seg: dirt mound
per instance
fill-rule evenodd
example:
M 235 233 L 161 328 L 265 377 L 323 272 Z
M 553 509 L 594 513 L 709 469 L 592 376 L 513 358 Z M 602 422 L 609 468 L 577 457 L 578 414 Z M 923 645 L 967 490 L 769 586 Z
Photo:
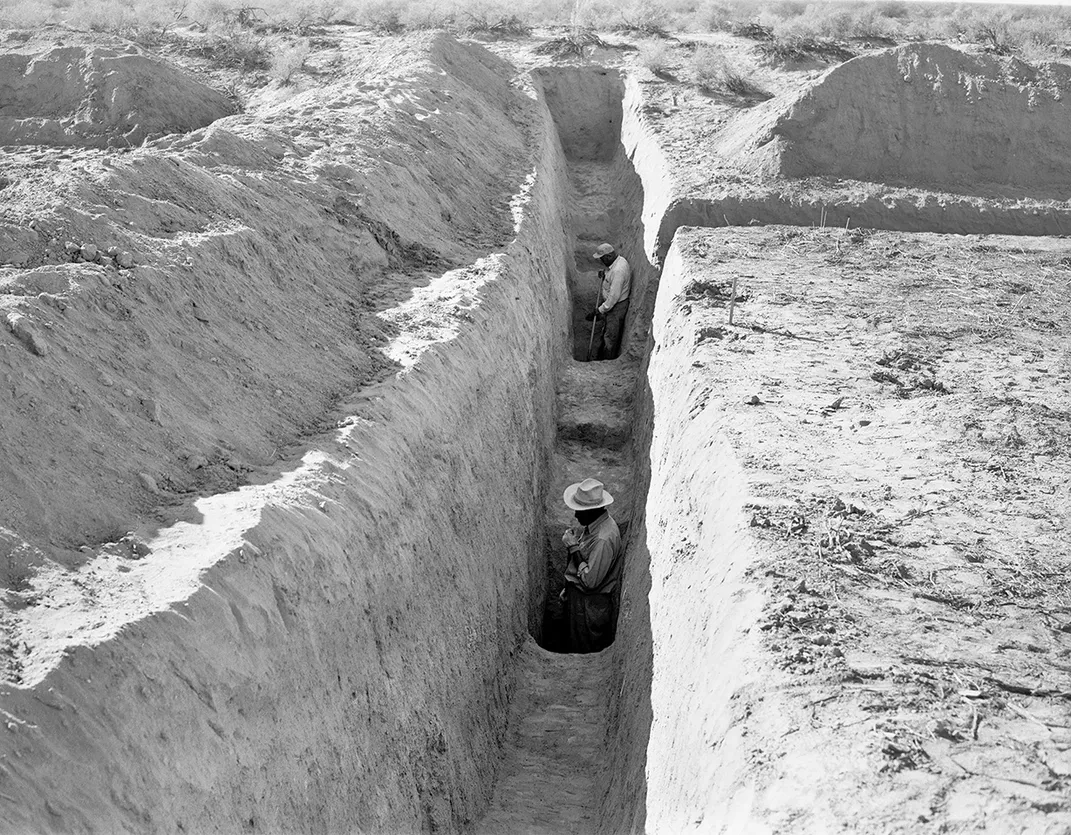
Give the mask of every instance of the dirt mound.
M 746 117 L 752 124 L 746 141 L 724 151 L 742 151 L 754 168 L 789 177 L 825 175 L 869 181 L 960 186 L 984 183 L 1026 188 L 1067 186 L 1071 181 L 1071 68 L 1054 64 L 1035 67 L 1013 58 L 968 54 L 944 45 L 914 44 L 858 58 L 833 68 L 786 105 L 781 99 Z
M 43 53 L 17 53 L 0 55 L 0 145 L 37 145 L 93 147 L 135 147 L 156 136 L 194 131 L 236 111 L 229 99 L 176 68 L 134 52 L 121 52 L 104 48 L 74 46 L 55 48 Z
M 530 100 L 509 86 L 503 62 L 442 36 L 428 35 L 346 52 L 345 75 L 336 82 L 249 110 L 244 116 L 124 154 L 29 147 L 12 149 L 0 233 L 0 406 L 6 443 L 0 453 L 0 517 L 15 539 L 0 538 L 0 587 L 19 588 L 32 567 L 49 559 L 77 566 L 131 530 L 146 537 L 160 525 L 195 516 L 192 500 L 270 476 L 275 463 L 291 454 L 294 441 L 333 426 L 338 398 L 389 372 L 390 362 L 378 349 L 399 332 L 423 329 L 425 342 L 439 331 L 408 308 L 392 317 L 378 315 L 454 264 L 470 263 L 514 235 L 508 204 L 529 170 L 524 127 Z M 72 257 L 66 242 L 133 253 L 134 269 Z

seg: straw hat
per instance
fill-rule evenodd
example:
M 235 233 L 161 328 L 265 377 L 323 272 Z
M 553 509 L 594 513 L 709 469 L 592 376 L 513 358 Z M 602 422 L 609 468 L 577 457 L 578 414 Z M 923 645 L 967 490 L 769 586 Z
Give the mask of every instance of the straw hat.
M 565 489 L 563 498 L 566 505 L 573 510 L 590 510 L 605 507 L 611 504 L 614 500 L 612 495 L 604 489 L 603 483 L 591 477 L 581 482 L 572 484 Z

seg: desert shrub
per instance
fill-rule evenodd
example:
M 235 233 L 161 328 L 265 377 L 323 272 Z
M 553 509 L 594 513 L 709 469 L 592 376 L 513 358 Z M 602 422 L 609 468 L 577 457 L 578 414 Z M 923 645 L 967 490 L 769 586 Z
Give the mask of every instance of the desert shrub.
M 13 5 L 0 7 L 0 27 L 15 29 L 37 27 L 53 17 L 53 8 L 40 0 L 17 0 Z
M 640 65 L 657 74 L 667 72 L 673 62 L 673 49 L 665 40 L 653 39 L 645 42 L 640 45 L 638 58 Z
M 729 31 L 734 21 L 734 13 L 732 7 L 716 0 L 707 0 L 695 8 L 687 20 L 686 28 L 699 32 Z
M 545 42 L 536 47 L 534 51 L 539 54 L 554 55 L 558 57 L 583 57 L 589 48 L 606 47 L 607 45 L 596 33 L 591 27 L 572 28 L 564 35 Z
M 269 69 L 272 62 L 271 50 L 264 38 L 252 32 L 237 27 L 221 34 L 213 34 L 201 40 L 189 43 L 189 52 L 203 58 L 220 67 L 249 72 Z
M 310 45 L 304 40 L 294 45 L 283 47 L 275 52 L 271 59 L 270 75 L 282 86 L 288 86 L 293 82 L 294 76 L 305 68 L 305 64 L 310 52 Z
M 754 49 L 768 64 L 779 65 L 818 58 L 824 60 L 841 62 L 855 57 L 855 53 L 847 47 L 835 41 L 808 37 L 792 36 L 788 37 L 779 37 L 757 44 Z
M 666 28 L 666 23 L 671 17 L 669 11 L 663 6 L 659 4 L 635 3 L 620 10 L 620 17 L 612 26 L 614 31 L 642 38 L 669 38 L 669 33 Z
M 769 40 L 773 38 L 773 32 L 772 27 L 763 24 L 753 20 L 734 24 L 731 28 L 732 34 L 741 37 L 759 41 Z
M 405 26 L 402 20 L 402 10 L 399 4 L 390 0 L 370 0 L 356 10 L 356 22 L 376 32 L 394 34 L 404 31 Z
M 729 66 L 722 49 L 706 45 L 698 48 L 688 60 L 687 68 L 690 79 L 697 87 L 706 92 L 717 92 L 741 98 L 766 99 L 772 96 L 754 82 L 748 73 Z
M 186 16 L 190 21 L 206 27 L 223 21 L 224 17 L 232 6 L 224 0 L 192 0 L 186 11 Z
M 465 11 L 456 20 L 452 27 L 457 33 L 465 35 L 477 35 L 496 38 L 525 37 L 531 33 L 531 26 L 515 14 L 507 16 L 485 11 Z

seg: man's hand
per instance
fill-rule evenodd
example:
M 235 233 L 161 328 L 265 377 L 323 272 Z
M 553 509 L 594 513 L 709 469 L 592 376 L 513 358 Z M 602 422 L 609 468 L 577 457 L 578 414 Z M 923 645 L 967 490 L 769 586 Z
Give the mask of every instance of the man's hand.
M 568 549 L 579 545 L 579 539 L 572 529 L 567 529 L 562 537 L 562 541 Z
M 598 278 L 600 279 L 604 279 L 605 277 L 606 271 L 604 270 L 599 270 L 598 273 Z
M 589 313 L 585 316 L 586 321 L 590 321 L 597 320 L 601 314 L 596 310 Z

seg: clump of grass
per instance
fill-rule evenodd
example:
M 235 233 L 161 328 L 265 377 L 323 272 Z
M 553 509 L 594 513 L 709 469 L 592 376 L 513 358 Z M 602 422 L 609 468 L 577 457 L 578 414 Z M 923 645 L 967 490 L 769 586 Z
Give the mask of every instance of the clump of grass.
M 739 98 L 763 100 L 771 98 L 771 94 L 756 83 L 749 74 L 741 70 L 730 67 L 723 52 L 715 46 L 702 46 L 693 53 L 688 63 L 689 76 L 695 85 L 701 90 L 708 93 L 719 93 Z

